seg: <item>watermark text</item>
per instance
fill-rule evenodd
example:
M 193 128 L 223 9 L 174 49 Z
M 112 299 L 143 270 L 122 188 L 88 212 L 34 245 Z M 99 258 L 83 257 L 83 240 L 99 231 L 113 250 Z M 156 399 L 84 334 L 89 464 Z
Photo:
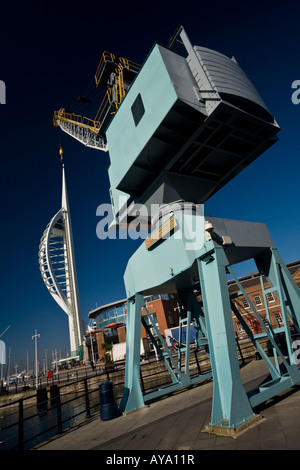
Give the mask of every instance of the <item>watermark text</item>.
M 6 86 L 4 81 L 0 80 L 0 104 L 6 104 Z
M 291 96 L 292 103 L 296 105 L 298 105 L 300 102 L 300 80 L 294 80 L 292 83 L 291 88 L 294 90 Z
M 293 340 L 292 347 L 294 351 L 292 355 L 294 365 L 295 364 L 299 364 L 300 362 L 300 339 L 294 341 Z
M 166 210 L 166 205 L 152 204 L 150 208 L 138 203 L 130 206 L 122 206 L 122 214 L 117 221 L 114 215 L 114 207 L 110 204 L 106 203 L 98 206 L 95 215 L 101 218 L 96 227 L 96 235 L 100 240 L 111 239 L 117 239 L 146 240 L 151 234 L 151 247 L 157 241 L 167 239 L 172 236 L 176 239 L 184 240 L 185 246 L 187 250 L 196 250 L 202 247 L 204 240 L 204 228 L 203 205 L 188 203 L 183 204 L 172 203 L 170 211 Z

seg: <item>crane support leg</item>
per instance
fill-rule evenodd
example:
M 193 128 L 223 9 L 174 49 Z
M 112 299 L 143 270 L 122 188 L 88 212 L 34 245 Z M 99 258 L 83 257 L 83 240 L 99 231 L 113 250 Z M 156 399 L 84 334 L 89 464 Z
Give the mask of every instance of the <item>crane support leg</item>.
M 136 294 L 135 296 L 127 301 L 127 320 L 126 355 L 125 385 L 119 410 L 124 413 L 140 408 L 144 406 L 144 401 L 140 383 L 140 351 L 141 329 L 141 310 L 144 305 L 144 299 L 142 294 Z
M 272 247 L 269 251 L 254 259 L 260 272 L 263 272 L 271 287 L 270 291 L 275 291 L 280 301 L 283 311 L 283 317 L 288 316 L 293 324 L 296 331 L 300 334 L 300 291 L 286 265 L 283 261 L 277 249 Z
M 239 364 L 234 333 L 231 308 L 226 275 L 226 268 L 229 263 L 222 247 L 217 247 L 198 258 L 198 264 L 201 288 L 206 316 L 206 322 L 209 344 L 209 350 L 214 382 L 211 424 L 220 427 L 236 427 L 255 416 L 244 388 L 240 376 Z
M 298 351 L 293 351 L 291 326 L 300 335 L 300 292 L 292 276 L 273 243 L 264 224 L 211 218 L 210 230 L 193 251 L 185 242 L 186 227 L 175 212 L 177 231 L 148 251 L 143 244 L 130 259 L 124 276 L 128 302 L 126 365 L 125 386 L 119 411 L 126 413 L 143 407 L 146 402 L 213 376 L 213 398 L 211 418 L 207 431 L 222 434 L 236 435 L 241 431 L 260 421 L 261 417 L 255 414 L 255 407 L 300 382 Z M 144 297 L 153 289 L 155 293 L 177 293 L 180 301 L 178 360 L 173 356 L 144 302 Z M 241 377 L 234 331 L 233 314 L 244 329 L 266 366 L 266 372 L 271 378 L 252 390 L 246 391 Z M 150 337 L 158 355 L 171 375 L 172 383 L 149 393 L 143 393 L 140 384 L 140 357 L 141 321 Z M 264 299 L 266 318 L 261 316 L 243 286 L 232 270 L 232 265 L 253 258 L 258 269 Z M 188 360 L 190 352 L 189 327 L 194 324 L 197 348 L 205 349 L 211 364 L 211 371 L 190 377 Z M 282 323 L 278 329 L 271 324 L 266 297 L 272 292 L 279 298 L 282 315 Z M 242 295 L 247 301 L 260 327 L 258 332 L 252 330 L 233 300 Z M 195 279 L 199 279 L 204 313 L 193 291 Z M 274 357 L 269 357 L 259 342 L 266 339 L 273 350 Z M 227 276 L 228 272 L 236 282 L 237 290 L 229 294 Z M 287 355 L 280 342 L 283 334 L 287 350 Z M 182 328 L 186 328 L 186 341 L 182 341 Z M 184 220 L 190 221 L 189 213 Z M 182 304 L 186 308 L 183 316 Z
M 123 413 L 128 413 L 144 406 L 146 402 L 150 401 L 159 397 L 210 378 L 212 374 L 210 370 L 191 377 L 189 371 L 190 349 L 190 325 L 193 322 L 197 335 L 196 341 L 198 346 L 204 348 L 207 352 L 207 338 L 205 335 L 205 331 L 203 314 L 197 302 L 195 295 L 191 289 L 180 293 L 186 309 L 186 317 L 182 319 L 182 309 L 180 315 L 180 322 L 184 323 L 186 331 L 186 338 L 184 345 L 179 337 L 178 356 L 178 361 L 175 360 L 165 340 L 154 321 L 145 304 L 143 294 L 137 294 L 132 298 L 128 299 L 127 305 L 128 311 L 127 315 L 126 360 L 125 385 L 119 409 Z M 140 382 L 140 347 L 141 323 L 142 323 L 150 338 L 156 350 L 157 354 L 164 364 L 172 380 L 172 384 L 165 386 L 154 391 L 143 394 Z M 142 306 L 147 314 L 142 316 Z M 145 317 L 148 317 L 148 322 L 145 321 Z
M 215 247 L 198 258 L 198 263 L 200 279 L 209 345 L 209 351 L 211 362 L 214 382 L 212 411 L 210 424 L 205 430 L 218 434 L 225 434 L 236 435 L 240 429 L 254 422 L 259 422 L 260 417 L 256 416 L 253 409 L 260 404 L 300 382 L 300 374 L 292 342 L 290 322 L 299 334 L 300 309 L 300 295 L 299 290 L 276 248 L 272 247 L 259 254 L 255 259 L 261 278 L 264 277 L 269 284 L 270 288 L 265 288 L 262 281 L 262 290 L 264 295 L 274 291 L 280 300 L 283 324 L 280 328 L 274 330 L 270 323 L 266 326 L 254 306 L 243 287 L 234 274 L 225 253 L 223 247 Z M 240 374 L 237 351 L 235 346 L 232 313 L 234 313 L 244 328 L 269 370 L 271 379 L 255 389 L 246 392 L 243 385 Z M 236 295 L 243 295 L 248 302 L 261 327 L 263 333 L 257 335 L 252 332 L 230 298 L 227 285 L 226 272 L 231 274 L 235 280 L 240 290 Z M 273 348 L 274 359 L 269 358 L 261 346 L 258 340 L 266 336 Z M 281 350 L 282 346 L 277 343 L 276 336 L 277 332 L 284 333 L 287 355 Z

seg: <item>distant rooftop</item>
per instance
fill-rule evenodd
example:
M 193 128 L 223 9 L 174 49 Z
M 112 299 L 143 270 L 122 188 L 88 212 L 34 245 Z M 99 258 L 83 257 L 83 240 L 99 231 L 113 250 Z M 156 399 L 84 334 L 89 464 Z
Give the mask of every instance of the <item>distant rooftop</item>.
M 287 268 L 292 272 L 292 271 L 295 272 L 300 266 L 300 260 L 296 260 L 288 263 L 286 263 Z M 238 278 L 240 282 L 248 281 L 255 278 L 259 277 L 259 272 L 252 273 L 252 272 L 249 274 Z M 235 284 L 235 280 L 233 279 L 228 281 L 228 285 L 231 286 L 229 285 Z
M 109 303 L 99 307 L 89 312 L 89 318 L 94 318 L 100 313 L 104 311 L 113 307 L 118 307 L 123 305 L 128 302 L 126 298 L 121 300 L 120 300 Z

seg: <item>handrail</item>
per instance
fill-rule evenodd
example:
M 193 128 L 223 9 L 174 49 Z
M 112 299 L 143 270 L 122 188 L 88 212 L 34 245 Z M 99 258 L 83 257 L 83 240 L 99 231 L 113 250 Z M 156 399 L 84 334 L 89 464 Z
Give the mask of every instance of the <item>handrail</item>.
M 26 449 L 38 444 L 36 438 L 39 442 L 43 440 L 41 436 L 52 431 L 54 435 L 63 432 L 66 424 L 78 416 L 83 414 L 88 418 L 92 416 L 91 409 L 97 412 L 100 405 L 100 399 L 98 391 L 98 387 L 102 380 L 113 381 L 115 391 L 120 391 L 114 396 L 118 404 L 121 399 L 120 389 L 116 388 L 124 385 L 125 373 L 124 360 L 119 365 L 115 364 L 115 369 L 102 371 L 96 368 L 95 373 L 85 368 L 85 377 L 78 378 L 78 371 L 83 373 L 83 370 L 76 370 L 76 379 L 69 380 L 69 371 L 66 379 L 62 379 L 59 388 L 54 383 L 53 377 L 48 385 L 54 385 L 56 393 L 51 397 L 50 387 L 48 401 L 40 403 L 41 407 L 45 404 L 48 411 L 53 410 L 57 420 L 46 421 L 36 434 L 30 435 L 29 425 L 23 428 L 23 422 L 33 420 L 40 415 L 37 409 L 37 394 L 24 397 L 0 405 L 1 409 L 9 408 L 11 412 L 9 416 L 13 417 L 9 425 L 5 425 L 5 420 L 1 423 L 0 436 L 1 436 L 0 449 L 11 448 Z M 170 377 L 162 360 L 157 361 L 141 363 L 140 374 L 141 385 L 144 395 L 170 382 Z M 190 377 L 203 373 L 211 368 L 210 361 L 204 350 L 194 349 L 191 353 L 190 368 L 191 366 Z M 252 342 L 248 344 L 242 345 L 244 358 L 239 350 L 243 363 L 245 356 L 248 361 L 255 358 Z M 62 412 L 69 403 L 74 403 L 73 409 L 74 413 L 68 414 Z M 80 389 L 75 393 L 72 386 L 81 382 L 84 386 L 81 394 Z M 10 436 L 5 438 L 2 433 L 9 429 L 14 431 L 10 431 Z M 96 392 L 96 397 L 91 404 L 89 397 Z M 79 401 L 81 408 L 75 411 L 76 405 Z M 81 402 L 81 397 L 85 397 L 85 407 Z M 26 416 L 22 411 L 26 403 Z M 174 357 L 178 357 L 175 350 Z M 31 415 L 29 409 L 33 410 Z M 10 445 L 6 444 L 15 441 Z M 56 381 L 57 385 L 61 381 Z M 93 380 L 97 377 L 96 382 Z M 28 444 L 33 441 L 32 445 Z
M 126 95 L 126 91 L 124 87 L 124 82 L 123 71 L 125 69 L 136 72 L 140 69 L 140 65 L 130 60 L 120 57 L 119 60 L 119 64 L 115 63 L 115 55 L 104 50 L 95 74 L 95 80 L 97 85 L 106 63 L 109 62 L 115 64 L 116 69 L 115 84 L 114 82 L 115 93 L 112 92 L 112 88 L 107 89 L 98 110 L 94 119 L 72 113 L 66 113 L 64 108 L 62 108 L 58 111 L 54 111 L 53 120 L 54 127 L 58 127 L 60 122 L 63 122 L 78 126 L 80 128 L 88 130 L 92 134 L 98 134 L 104 119 L 111 105 L 113 104 L 117 110 Z
M 123 67 L 129 69 L 129 70 L 138 71 L 141 67 L 140 65 L 128 59 L 121 57 L 120 56 L 119 61 Z
M 78 125 L 79 127 L 88 129 L 91 133 L 97 134 L 100 128 L 101 124 L 99 121 L 91 119 L 81 115 L 77 115 L 73 113 L 66 113 L 64 109 L 60 109 L 59 111 L 54 111 L 53 122 L 53 123 L 55 127 L 59 126 L 59 121 L 69 122 L 69 123 Z
M 115 58 L 115 55 L 109 52 L 105 51 L 104 51 L 102 55 L 97 69 L 95 75 L 95 81 L 97 85 L 98 83 L 98 81 L 105 64 L 108 60 L 112 62 L 114 62 Z
M 116 101 L 117 105 L 121 103 L 126 93 L 124 87 L 123 74 L 123 70 L 120 64 L 118 67 L 116 71 L 117 72 L 116 79 Z
M 107 109 L 108 109 L 112 102 L 111 99 L 111 89 L 108 89 L 105 94 L 95 117 L 96 122 L 100 122 L 101 119 Z

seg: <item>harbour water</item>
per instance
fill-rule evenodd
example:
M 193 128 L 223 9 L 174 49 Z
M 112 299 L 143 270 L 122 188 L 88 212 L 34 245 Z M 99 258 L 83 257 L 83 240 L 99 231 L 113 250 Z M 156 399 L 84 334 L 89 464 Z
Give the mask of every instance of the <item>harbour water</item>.
M 58 421 L 61 421 L 62 431 L 77 424 L 88 416 L 100 412 L 99 387 L 100 383 L 110 379 L 114 384 L 114 394 L 118 405 L 120 401 L 124 386 L 124 369 L 111 371 L 109 378 L 106 373 L 90 377 L 68 384 L 60 386 L 60 398 L 61 410 L 54 399 L 50 400 L 49 391 L 44 411 L 38 408 L 36 394 L 29 399 L 24 397 L 23 418 L 23 450 L 31 449 L 60 432 Z M 19 412 L 18 401 L 14 405 L 6 406 L 0 405 L 0 450 L 6 450 L 18 447 L 19 437 Z M 147 393 L 165 385 L 170 382 L 171 378 L 162 362 L 154 362 L 141 364 L 141 384 L 143 392 Z M 192 362 L 190 366 L 192 373 L 197 374 L 199 363 L 203 372 L 210 367 L 205 354 L 203 358 L 200 350 L 197 362 Z M 86 380 L 88 391 L 88 401 L 87 398 L 87 391 L 84 384 Z M 19 397 L 19 394 L 14 396 Z
M 23 432 L 24 440 L 23 449 L 28 450 L 33 448 L 40 443 L 58 434 L 59 432 L 59 415 L 58 417 L 59 409 L 55 400 L 48 400 L 40 405 L 42 406 L 37 406 L 36 397 L 26 404 L 23 409 Z M 0 409 L 0 450 L 18 449 L 20 428 L 19 411 L 19 407 L 14 405 Z M 61 421 L 63 430 L 76 424 L 86 418 L 86 401 L 85 397 L 81 392 L 69 394 L 61 399 Z M 89 405 L 92 414 L 99 410 L 99 406 L 98 389 L 89 394 Z

